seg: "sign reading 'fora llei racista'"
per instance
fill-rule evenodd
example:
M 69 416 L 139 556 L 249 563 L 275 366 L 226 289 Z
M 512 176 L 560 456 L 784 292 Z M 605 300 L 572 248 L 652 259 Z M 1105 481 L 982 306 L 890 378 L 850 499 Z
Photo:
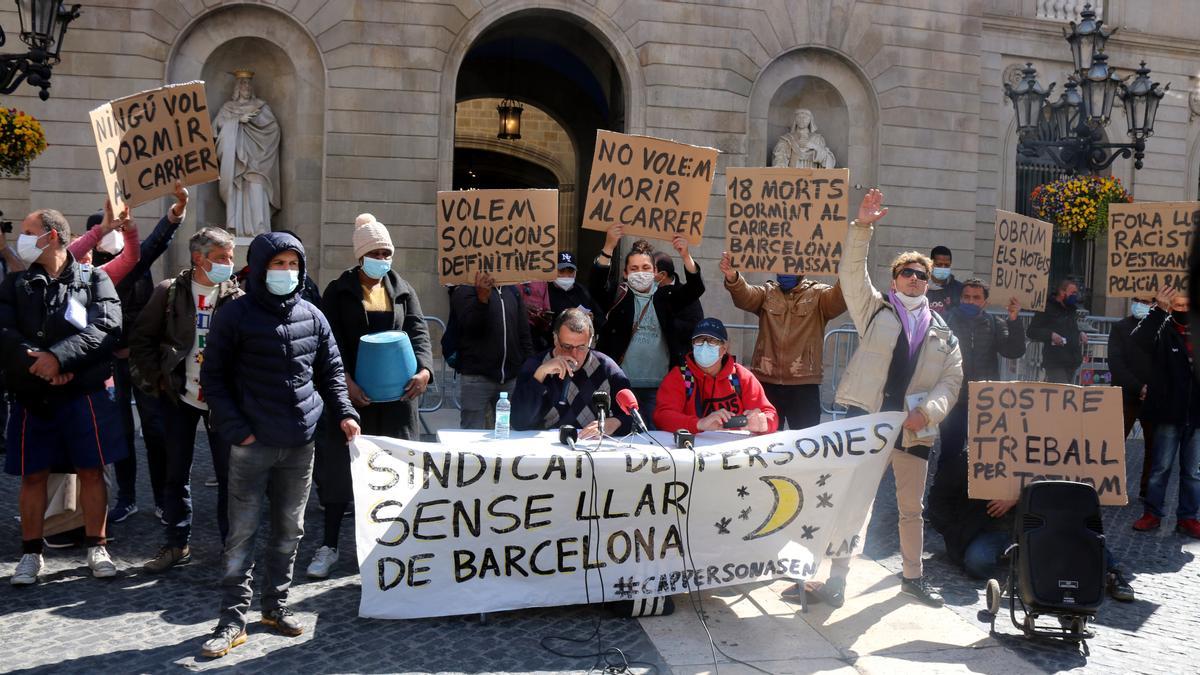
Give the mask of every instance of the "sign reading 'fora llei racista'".
M 600 599 L 634 600 L 777 578 L 810 579 L 825 557 L 848 557 L 859 547 L 860 531 L 904 417 L 894 412 L 840 420 L 807 429 L 698 446 L 694 452 L 641 445 L 617 447 L 614 440 L 590 456 L 569 450 L 544 436 L 521 440 L 433 444 L 362 435 L 351 444 L 358 560 L 362 583 L 360 617 L 401 619 L 583 603 Z
M 213 121 L 217 134 L 217 150 L 220 167 L 220 195 L 226 207 L 225 227 L 237 235 L 250 237 L 270 231 L 273 211 L 280 208 L 279 148 L 281 135 L 279 124 L 269 104 L 254 96 L 252 85 L 253 71 L 238 70 L 233 73 L 235 80 L 233 97 L 223 105 Z
M 793 115 L 793 120 L 790 130 L 780 137 L 773 149 L 771 167 L 815 169 L 830 169 L 835 167 L 836 159 L 822 135 L 817 132 L 817 127 L 812 112 L 805 108 L 797 108 Z

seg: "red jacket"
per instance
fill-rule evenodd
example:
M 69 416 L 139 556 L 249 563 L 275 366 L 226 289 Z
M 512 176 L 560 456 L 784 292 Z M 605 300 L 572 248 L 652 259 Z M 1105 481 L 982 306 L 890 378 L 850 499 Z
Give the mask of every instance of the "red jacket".
M 761 385 L 753 373 L 727 355 L 721 370 L 716 377 L 707 375 L 688 354 L 685 359 L 685 366 L 671 368 L 658 389 L 653 418 L 654 424 L 658 429 L 671 432 L 683 429 L 699 434 L 698 420 L 718 409 L 727 409 L 738 415 L 755 408 L 764 413 L 768 422 L 767 434 L 778 430 L 778 419 L 776 409 L 768 400 Z M 686 367 L 693 382 L 689 388 L 682 371 Z M 699 415 L 696 403 L 696 396 L 700 397 Z M 736 378 L 738 387 L 733 386 Z

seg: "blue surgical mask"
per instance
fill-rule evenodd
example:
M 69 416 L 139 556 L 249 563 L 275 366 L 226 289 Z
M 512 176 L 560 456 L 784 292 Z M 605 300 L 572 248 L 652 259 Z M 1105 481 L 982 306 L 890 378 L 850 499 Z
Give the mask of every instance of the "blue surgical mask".
M 699 366 L 707 368 L 717 363 L 720 357 L 720 347 L 716 345 L 707 344 L 693 345 L 693 358 Z
M 798 285 L 800 277 L 796 275 L 777 274 L 776 278 L 782 291 L 786 293 L 789 292 Z
M 1074 293 L 1067 296 L 1064 302 L 1066 306 L 1070 307 L 1074 307 L 1078 304 L 1079 298 L 1078 293 Z
M 270 293 L 279 296 L 285 296 L 291 293 L 297 288 L 299 280 L 299 272 L 296 270 L 268 270 L 266 274 L 266 286 Z
M 943 267 L 932 267 L 932 274 L 933 278 L 939 281 L 946 281 L 951 275 L 951 268 Z
M 362 263 L 362 271 L 369 277 L 373 279 L 382 279 L 391 268 L 392 261 L 390 257 L 385 259 L 380 259 L 369 257 L 364 257 Z
M 1133 317 L 1140 320 L 1146 317 L 1150 310 L 1150 304 L 1139 302 L 1133 302 L 1131 305 L 1130 310 Z
M 210 261 L 211 268 L 205 272 L 209 280 L 215 285 L 228 281 L 232 277 L 233 269 L 233 265 L 213 262 Z
M 981 313 L 982 309 L 977 305 L 968 303 L 960 304 L 957 309 L 962 315 L 968 318 L 975 318 Z

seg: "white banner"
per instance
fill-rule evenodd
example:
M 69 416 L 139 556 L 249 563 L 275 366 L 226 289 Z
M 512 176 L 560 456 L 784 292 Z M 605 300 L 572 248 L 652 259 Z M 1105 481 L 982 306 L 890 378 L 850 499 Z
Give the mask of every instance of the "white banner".
M 811 428 L 671 451 L 647 444 L 622 445 L 608 439 L 598 452 L 573 451 L 552 441 L 550 433 L 534 439 L 446 444 L 420 443 L 365 435 L 351 445 L 357 545 L 362 585 L 360 617 L 402 619 L 643 598 L 783 577 L 801 579 L 811 577 L 825 555 L 844 557 L 860 549 L 859 535 L 904 415 L 885 413 L 832 422 Z

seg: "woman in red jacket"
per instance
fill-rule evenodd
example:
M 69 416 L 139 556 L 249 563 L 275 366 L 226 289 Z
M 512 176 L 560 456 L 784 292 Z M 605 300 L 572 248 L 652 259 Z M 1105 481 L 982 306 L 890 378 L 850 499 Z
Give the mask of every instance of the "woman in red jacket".
M 670 431 L 685 429 L 694 433 L 723 429 L 730 420 L 744 415 L 747 423 L 730 428 L 744 428 L 753 433 L 770 433 L 778 430 L 777 411 L 768 400 L 759 381 L 748 369 L 737 363 L 728 353 L 726 328 L 719 319 L 706 318 L 697 323 L 691 337 L 692 349 L 682 365 L 669 371 L 658 389 L 653 421 L 657 428 Z

